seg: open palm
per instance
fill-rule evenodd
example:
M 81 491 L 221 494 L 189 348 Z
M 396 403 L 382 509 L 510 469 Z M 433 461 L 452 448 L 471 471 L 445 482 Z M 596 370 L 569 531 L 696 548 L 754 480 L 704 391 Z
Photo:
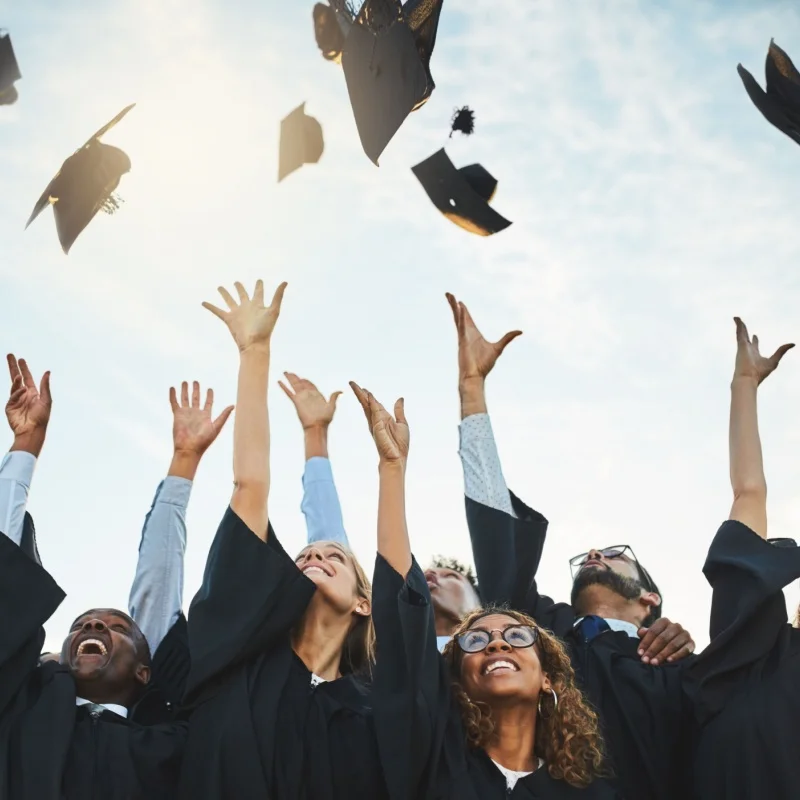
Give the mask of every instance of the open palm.
M 776 369 L 786 352 L 794 347 L 794 344 L 785 344 L 781 346 L 768 358 L 760 354 L 758 337 L 754 335 L 751 340 L 745 323 L 739 318 L 734 316 L 737 339 L 737 351 L 734 377 L 753 379 L 759 384 Z
M 284 374 L 290 386 L 291 390 L 282 382 L 278 381 L 279 385 L 292 402 L 304 430 L 316 427 L 327 427 L 332 421 L 336 408 L 336 403 L 341 392 L 334 392 L 327 401 L 324 396 L 311 381 L 299 377 L 293 373 L 285 372 Z
M 350 385 L 363 409 L 381 461 L 402 463 L 407 459 L 410 445 L 410 431 L 404 412 L 404 402 L 402 398 L 397 400 L 394 410 L 394 417 L 383 407 L 369 391 L 360 387 L 351 380 Z
M 517 330 L 508 332 L 497 342 L 491 343 L 480 333 L 465 304 L 456 300 L 452 294 L 447 293 L 446 297 L 451 307 L 458 334 L 459 369 L 459 377 L 461 381 L 472 378 L 485 378 L 493 368 L 497 360 L 508 344 L 523 332 Z
M 52 398 L 50 392 L 50 372 L 45 373 L 38 388 L 24 358 L 17 361 L 14 355 L 8 354 L 7 359 L 12 384 L 9 397 L 5 409 L 9 426 L 16 437 L 28 435 L 38 430 L 45 430 L 49 421 L 52 404 Z
M 214 395 L 211 389 L 207 390 L 205 406 L 200 407 L 200 385 L 196 380 L 193 384 L 192 396 L 190 402 L 187 382 L 182 382 L 180 403 L 179 404 L 175 388 L 170 388 L 170 402 L 173 413 L 173 443 L 175 452 L 191 453 L 201 456 L 217 437 L 233 410 L 233 406 L 227 407 L 215 420 L 212 416 Z

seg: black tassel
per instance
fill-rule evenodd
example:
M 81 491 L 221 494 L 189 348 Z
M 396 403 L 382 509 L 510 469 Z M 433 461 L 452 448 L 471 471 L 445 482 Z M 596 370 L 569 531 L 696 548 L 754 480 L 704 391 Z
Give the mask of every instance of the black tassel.
M 468 107 L 464 106 L 454 112 L 451 122 L 451 128 L 450 139 L 455 131 L 459 131 L 468 136 L 474 132 L 475 116 L 474 112 Z

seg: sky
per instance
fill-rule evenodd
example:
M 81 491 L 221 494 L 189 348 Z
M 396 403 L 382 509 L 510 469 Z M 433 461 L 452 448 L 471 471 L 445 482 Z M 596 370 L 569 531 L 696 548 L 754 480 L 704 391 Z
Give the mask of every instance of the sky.
M 172 455 L 169 387 L 189 379 L 214 388 L 220 409 L 235 400 L 237 353 L 224 326 L 200 305 L 218 301 L 216 286 L 264 279 L 267 296 L 283 279 L 289 283 L 273 344 L 270 407 L 273 443 L 270 512 L 277 535 L 291 553 L 303 546 L 302 487 L 303 437 L 292 406 L 275 383 L 285 369 L 315 381 L 324 393 L 345 389 L 330 434 L 330 451 L 348 533 L 360 560 L 371 569 L 376 537 L 377 456 L 348 379 L 366 385 L 387 406 L 402 394 L 413 437 L 408 472 L 408 518 L 414 553 L 423 564 L 434 552 L 470 559 L 459 457 L 456 337 L 445 291 L 465 301 L 487 338 L 521 328 L 487 382 L 488 404 L 508 485 L 551 521 L 539 578 L 541 589 L 561 600 L 570 592 L 569 557 L 592 547 L 629 543 L 663 590 L 665 615 L 690 630 L 701 648 L 707 643 L 710 590 L 701 572 L 709 543 L 731 506 L 726 447 L 729 394 L 735 351 L 733 315 L 740 315 L 768 349 L 800 338 L 800 238 L 797 234 L 798 146 L 767 123 L 749 101 L 735 69 L 740 61 L 761 81 L 770 37 L 800 60 L 800 11 L 793 2 L 763 1 L 541 0 L 500 4 L 495 0 L 445 0 L 431 67 L 437 86 L 428 104 L 408 118 L 375 167 L 360 147 L 342 69 L 322 59 L 314 41 L 310 1 L 127 0 L 73 4 L 0 0 L 0 24 L 10 31 L 23 74 L 16 106 L 0 108 L 0 341 L 5 351 L 27 358 L 36 376 L 51 369 L 54 412 L 29 497 L 43 561 L 68 595 L 47 626 L 47 649 L 58 649 L 71 619 L 90 606 L 126 606 L 143 520 Z M 115 216 L 98 215 L 64 257 L 49 209 L 24 231 L 32 207 L 64 159 L 131 101 L 138 105 L 104 140 L 127 151 L 133 167 L 118 189 L 125 203 Z M 769 491 L 770 536 L 797 536 L 800 522 L 800 350 L 791 353 L 760 390 L 761 427 Z M 500 181 L 493 205 L 515 224 L 493 237 L 476 237 L 449 223 L 433 208 L 409 168 L 444 145 L 456 166 L 480 162 Z M 188 513 L 185 604 L 198 588 L 208 548 L 231 495 L 231 423 L 200 464 Z M 277 183 L 279 121 L 303 101 L 324 128 L 322 159 Z M 474 136 L 447 138 L 452 110 L 468 103 L 477 113 Z M 786 592 L 792 607 L 799 601 L 796 585 Z

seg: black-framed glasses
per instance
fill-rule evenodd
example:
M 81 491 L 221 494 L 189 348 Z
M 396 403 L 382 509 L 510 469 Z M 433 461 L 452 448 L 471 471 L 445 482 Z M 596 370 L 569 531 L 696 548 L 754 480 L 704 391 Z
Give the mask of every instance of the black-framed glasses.
M 637 564 L 638 562 L 630 546 L 626 545 L 618 545 L 595 550 L 602 555 L 607 559 L 625 558 Z M 575 556 L 569 560 L 571 575 L 573 579 L 587 561 L 590 560 L 590 553 L 596 551 L 591 551 Z
M 779 537 L 777 538 L 770 538 L 766 539 L 766 541 L 777 547 L 797 547 L 797 542 L 793 538 L 783 537 Z
M 533 646 L 538 639 L 539 633 L 537 628 L 526 625 L 514 625 L 503 630 L 489 631 L 478 629 L 471 629 L 463 632 L 456 637 L 456 641 L 463 652 L 470 653 L 476 653 L 485 650 L 492 640 L 492 634 L 496 632 L 500 633 L 503 640 L 514 648 L 525 648 Z

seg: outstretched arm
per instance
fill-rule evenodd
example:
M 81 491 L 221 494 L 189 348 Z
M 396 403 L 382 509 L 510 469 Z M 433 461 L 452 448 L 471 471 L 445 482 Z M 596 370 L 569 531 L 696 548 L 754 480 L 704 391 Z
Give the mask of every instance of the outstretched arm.
M 22 542 L 25 514 L 29 491 L 36 463 L 44 444 L 52 403 L 49 371 L 44 374 L 38 390 L 26 361 L 9 354 L 7 360 L 12 383 L 9 398 L 5 409 L 8 422 L 14 436 L 13 442 L 9 452 L 0 463 L 0 531 L 18 545 Z
M 737 352 L 734 374 L 731 385 L 731 396 L 729 441 L 730 475 L 734 498 L 729 518 L 742 523 L 763 538 L 767 537 L 767 524 L 766 501 L 767 490 L 758 425 L 757 404 L 757 390 L 762 381 L 775 370 L 786 352 L 795 345 L 791 344 L 782 345 L 768 359 L 760 354 L 757 335 L 751 340 L 744 322 L 736 317 Z
M 251 299 L 241 283 L 234 284 L 239 296 L 239 303 L 222 287 L 218 288 L 229 309 L 225 311 L 205 302 L 203 306 L 225 322 L 239 349 L 240 359 L 234 427 L 234 490 L 230 507 L 250 530 L 263 540 L 267 540 L 268 520 L 268 497 L 270 485 L 270 438 L 267 400 L 271 334 L 279 316 L 286 283 L 280 284 L 269 307 L 264 306 L 263 282 L 258 280 Z
M 334 392 L 327 401 L 313 383 L 292 373 L 286 372 L 285 376 L 290 387 L 279 381 L 280 387 L 293 403 L 304 432 L 305 456 L 306 461 L 303 477 L 304 494 L 301 506 L 306 522 L 308 543 L 327 540 L 338 541 L 348 547 L 348 540 L 343 524 L 342 513 L 338 495 L 334 481 L 328 453 L 328 430 L 334 416 L 337 400 L 341 392 Z
M 208 389 L 204 407 L 200 403 L 200 384 L 194 381 L 190 401 L 188 383 L 182 382 L 180 403 L 175 388 L 170 389 L 170 400 L 173 416 L 173 455 L 167 476 L 159 485 L 152 506 L 146 517 L 140 545 L 137 567 L 129 599 L 129 612 L 143 632 L 153 653 L 180 616 L 182 605 L 186 540 L 186 511 L 195 474 L 205 451 L 213 443 L 233 410 L 232 406 L 227 407 L 216 419 L 212 419 L 213 391 Z

